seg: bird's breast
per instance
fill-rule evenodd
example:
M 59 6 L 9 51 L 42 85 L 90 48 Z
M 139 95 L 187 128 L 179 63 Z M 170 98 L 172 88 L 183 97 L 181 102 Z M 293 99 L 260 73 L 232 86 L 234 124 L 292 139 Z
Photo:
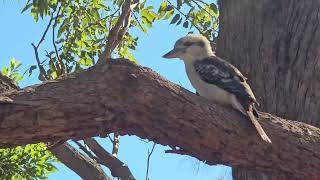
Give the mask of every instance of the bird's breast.
M 226 91 L 216 86 L 217 85 L 207 83 L 201 79 L 201 78 L 198 74 L 193 67 L 186 67 L 187 74 L 190 81 L 192 85 L 200 95 L 201 96 L 214 101 L 220 104 L 227 105 L 232 105 L 231 98 L 232 95 Z

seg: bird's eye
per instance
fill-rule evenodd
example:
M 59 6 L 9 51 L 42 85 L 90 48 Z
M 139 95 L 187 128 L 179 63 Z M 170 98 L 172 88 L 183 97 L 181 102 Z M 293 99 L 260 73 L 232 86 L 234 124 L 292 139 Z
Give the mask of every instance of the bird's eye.
M 201 41 L 197 43 L 199 46 L 203 48 L 205 45 L 205 43 Z
M 190 46 L 194 44 L 193 42 L 188 41 L 183 44 L 185 46 Z

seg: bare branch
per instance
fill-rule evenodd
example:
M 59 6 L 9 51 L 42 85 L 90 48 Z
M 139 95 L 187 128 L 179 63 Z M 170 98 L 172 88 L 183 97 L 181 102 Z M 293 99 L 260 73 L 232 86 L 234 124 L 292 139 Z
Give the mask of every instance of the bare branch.
M 112 144 L 114 143 L 113 140 L 109 134 L 107 136 L 109 140 L 110 140 Z
M 99 163 L 104 165 L 110 169 L 112 176 L 120 178 L 122 180 L 135 180 L 135 179 L 127 165 L 125 164 L 115 157 L 108 152 L 101 146 L 92 138 L 88 138 L 84 140 L 85 142 L 89 147 L 96 155 Z
M 150 152 L 149 151 L 148 149 L 147 163 L 146 178 L 146 180 L 149 180 L 149 174 L 150 160 L 153 153 L 154 149 L 156 145 L 156 143 L 154 143 L 152 148 Z
M 115 157 L 117 157 L 118 153 L 120 140 L 120 136 L 118 132 L 115 132 L 114 134 L 114 138 L 112 142 L 113 144 L 112 155 Z
M 63 145 L 55 147 L 50 150 L 56 157 L 68 167 L 76 173 L 82 178 L 85 180 L 92 180 L 90 179 L 99 180 L 111 180 L 104 172 L 98 163 L 97 163 L 93 160 L 83 155 L 74 148 L 67 143 L 64 143 Z
M 38 75 L 42 78 L 40 78 L 42 81 L 49 80 L 49 78 L 45 70 L 41 64 L 41 62 L 39 56 L 38 49 L 33 43 L 31 44 L 34 50 L 36 60 L 40 73 L 40 75 Z
M 57 25 L 57 20 L 59 16 L 61 10 L 63 6 L 61 4 L 60 7 L 59 6 L 58 11 L 55 18 L 54 19 L 54 23 L 52 27 L 52 43 L 54 47 L 54 52 L 55 50 L 56 57 L 59 62 L 61 66 L 62 75 L 63 74 L 67 73 L 66 70 L 65 66 L 63 62 L 59 56 L 58 50 L 55 39 L 55 28 Z
M 54 16 L 55 10 L 54 10 L 51 15 L 51 17 L 47 26 L 46 27 L 46 28 L 43 34 L 42 35 L 42 36 L 38 43 L 36 47 L 38 49 L 43 41 L 45 40 L 45 37 L 51 25 L 54 18 Z
M 128 30 L 130 23 L 132 11 L 138 4 L 139 2 L 139 0 L 125 0 L 125 1 L 122 6 L 122 11 L 120 16 L 117 21 L 115 25 L 110 31 L 108 37 L 108 39 L 105 51 L 102 53 L 104 57 L 104 59 L 108 62 L 111 57 L 111 54 L 112 52 L 120 42 Z
M 55 10 L 54 10 L 51 15 L 51 17 L 47 26 L 46 27 L 46 28 L 43 34 L 42 35 L 42 36 L 37 45 L 36 45 L 33 43 L 31 43 L 32 46 L 34 50 L 36 61 L 40 72 L 40 76 L 43 76 L 40 79 L 44 81 L 45 80 L 49 80 L 49 78 L 45 70 L 41 64 L 41 61 L 40 60 L 38 51 L 41 44 L 45 39 L 45 37 L 51 25 L 53 20 L 54 20 L 54 16 Z

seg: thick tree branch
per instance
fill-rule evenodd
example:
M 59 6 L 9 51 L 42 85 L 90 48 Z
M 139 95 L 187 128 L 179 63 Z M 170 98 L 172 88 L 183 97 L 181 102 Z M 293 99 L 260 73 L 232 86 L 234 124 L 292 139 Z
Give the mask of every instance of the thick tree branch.
M 215 164 L 219 163 L 239 167 L 245 167 L 265 171 L 279 171 L 297 176 L 303 176 L 310 180 L 320 176 L 320 129 L 303 123 L 285 120 L 262 112 L 259 120 L 272 140 L 272 144 L 267 144 L 260 140 L 253 127 L 243 116 L 232 109 L 221 107 L 191 93 L 182 88 L 167 81 L 151 70 L 137 66 L 122 60 L 115 64 L 106 64 L 93 67 L 81 73 L 72 74 L 62 77 L 58 80 L 27 88 L 22 91 L 7 92 L 0 95 L 12 99 L 12 102 L 5 101 L 0 104 L 0 142 L 2 147 L 28 143 L 54 141 L 58 139 L 81 139 L 107 133 L 118 132 L 122 135 L 129 134 L 148 139 L 163 145 L 168 145 L 180 154 L 185 154 L 193 156 L 210 164 Z
M 98 163 L 91 159 L 83 155 L 74 148 L 67 143 L 63 143 L 65 144 L 52 148 L 50 151 L 62 162 L 72 170 L 76 172 L 82 179 L 87 180 L 111 180 L 111 178 L 107 177 L 103 170 Z

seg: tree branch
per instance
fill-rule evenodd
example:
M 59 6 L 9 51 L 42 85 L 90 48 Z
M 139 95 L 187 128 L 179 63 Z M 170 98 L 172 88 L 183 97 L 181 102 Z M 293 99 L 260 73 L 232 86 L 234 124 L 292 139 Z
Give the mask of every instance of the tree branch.
M 63 143 L 65 144 L 58 146 L 51 149 L 50 150 L 56 157 L 68 167 L 72 170 L 76 172 L 82 179 L 87 180 L 111 180 L 104 172 L 98 163 L 97 163 L 93 160 L 83 155 L 74 148 L 67 143 Z
M 149 153 L 149 149 L 148 152 L 147 161 L 146 176 L 146 180 L 150 180 L 149 175 L 150 160 L 153 153 L 154 149 L 156 145 L 156 143 L 154 143 L 150 152 Z
M 112 142 L 113 144 L 112 155 L 115 157 L 117 157 L 119 149 L 120 137 L 119 133 L 117 132 L 114 133 L 114 138 Z
M 122 10 L 121 14 L 116 23 L 114 27 L 112 28 L 111 29 L 108 36 L 108 39 L 105 51 L 101 54 L 103 55 L 105 60 L 108 62 L 111 57 L 111 54 L 112 52 L 120 42 L 121 41 L 128 30 L 130 24 L 132 11 L 138 4 L 139 2 L 139 0 L 125 0 L 122 6 Z
M 45 37 L 54 19 L 54 14 L 56 10 L 54 10 L 51 15 L 48 25 L 47 25 L 45 30 L 43 34 L 42 35 L 42 36 L 37 45 L 36 45 L 33 43 L 31 43 L 32 46 L 34 50 L 36 60 L 40 73 L 40 75 L 39 76 L 42 81 L 47 80 L 49 80 L 49 78 L 45 70 L 42 65 L 40 60 L 38 51 L 41 44 L 45 39 Z
M 128 166 L 118 159 L 108 152 L 101 146 L 92 138 L 88 138 L 84 140 L 85 142 L 89 147 L 96 155 L 99 163 L 104 165 L 110 169 L 112 176 L 120 178 L 122 180 L 135 180 L 135 178 L 132 174 Z
M 118 132 L 122 135 L 136 135 L 142 138 L 146 138 L 162 145 L 168 145 L 174 149 L 178 149 L 180 154 L 190 155 L 209 164 L 223 164 L 235 167 L 245 167 L 258 170 L 281 172 L 310 179 L 320 177 L 320 129 L 303 123 L 286 120 L 266 113 L 261 113 L 260 122 L 272 140 L 272 144 L 265 144 L 256 133 L 253 127 L 246 118 L 234 110 L 217 105 L 193 94 L 182 88 L 167 81 L 148 68 L 143 68 L 123 60 L 118 60 L 111 64 L 104 64 L 90 68 L 80 73 L 76 73 L 63 76 L 56 81 L 51 81 L 19 91 L 11 91 L 0 94 L 0 95 L 12 99 L 12 102 L 5 101 L 0 104 L 0 146 L 5 147 L 21 144 L 54 141 L 58 139 L 81 139 L 107 133 Z

